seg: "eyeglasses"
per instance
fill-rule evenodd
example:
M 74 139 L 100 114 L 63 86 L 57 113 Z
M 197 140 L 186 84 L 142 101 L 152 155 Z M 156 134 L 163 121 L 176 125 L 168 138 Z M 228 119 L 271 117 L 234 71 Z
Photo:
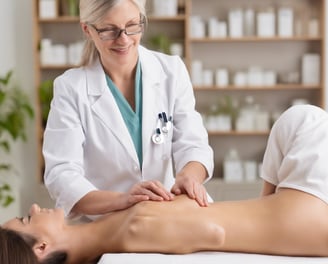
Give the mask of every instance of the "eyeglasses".
M 95 25 L 87 23 L 94 29 L 95 29 L 98 34 L 99 38 L 104 41 L 111 40 L 115 40 L 120 37 L 121 33 L 123 32 L 128 36 L 132 35 L 136 35 L 142 33 L 144 29 L 145 20 L 143 18 L 140 23 L 127 25 L 124 29 L 116 28 L 115 27 L 98 29 Z

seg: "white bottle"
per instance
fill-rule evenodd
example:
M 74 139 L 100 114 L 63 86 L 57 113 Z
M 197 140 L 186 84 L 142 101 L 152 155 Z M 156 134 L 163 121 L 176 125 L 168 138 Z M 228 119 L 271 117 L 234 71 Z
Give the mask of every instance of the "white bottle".
M 203 85 L 203 65 L 202 61 L 198 60 L 194 60 L 192 61 L 191 70 L 191 74 L 192 84 L 196 86 L 200 86 Z
M 213 38 L 219 37 L 219 22 L 217 18 L 215 17 L 210 17 L 208 20 L 208 37 Z
M 228 19 L 229 27 L 228 25 L 229 31 L 229 36 L 232 37 L 242 37 L 243 35 L 243 13 L 241 9 L 232 9 L 234 10 L 230 10 L 228 15 Z
M 236 130 L 239 131 L 254 131 L 255 125 L 254 127 L 254 122 L 256 111 L 254 101 L 254 97 L 250 95 L 249 95 L 245 97 L 245 102 L 241 109 L 240 109 L 238 117 L 236 123 Z
M 248 9 L 244 10 L 244 35 L 247 36 L 254 36 L 255 34 L 255 17 L 254 10 L 250 8 L 246 8 Z
M 204 38 L 206 35 L 206 24 L 204 20 L 199 16 L 192 16 L 191 18 L 190 29 L 191 37 L 196 38 Z M 164 0 L 160 0 L 162 1 Z
M 303 55 L 302 60 L 302 84 L 309 84 L 316 85 L 320 83 L 320 70 L 321 72 L 320 66 L 320 62 L 321 58 L 319 54 L 313 53 L 314 54 L 308 53 L 307 53 Z
M 257 22 L 256 20 L 257 28 L 257 36 L 260 37 L 271 37 L 275 36 L 275 23 L 276 25 L 275 18 L 276 20 L 275 15 L 273 8 L 268 8 L 265 10 L 261 11 L 257 13 Z
M 269 112 L 262 109 L 259 105 L 255 105 L 255 109 L 254 122 L 254 130 L 257 131 L 269 131 L 270 127 L 270 117 Z
M 229 82 L 229 74 L 227 69 L 223 68 L 219 68 L 216 70 L 215 79 L 215 85 L 218 87 L 223 87 L 228 86 Z
M 236 149 L 233 148 L 229 150 L 224 159 L 223 168 L 223 173 L 224 181 L 229 182 L 239 182 L 243 181 L 243 165 L 239 157 L 239 155 Z
M 165 0 L 167 1 L 159 0 L 154 0 L 153 3 L 154 9 L 153 11 L 155 16 L 176 16 L 177 14 L 178 5 L 177 0 Z
M 244 172 L 245 180 L 249 182 L 254 182 L 257 178 L 257 162 L 253 160 L 248 160 L 244 162 Z
M 292 37 L 293 35 L 294 26 L 293 9 L 290 7 L 280 7 L 278 10 L 278 35 L 281 37 Z

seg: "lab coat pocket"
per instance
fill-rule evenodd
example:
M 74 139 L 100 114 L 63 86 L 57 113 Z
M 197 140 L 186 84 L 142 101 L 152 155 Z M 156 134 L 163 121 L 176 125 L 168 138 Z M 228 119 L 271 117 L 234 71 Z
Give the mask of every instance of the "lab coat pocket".
M 162 149 L 162 160 L 167 160 L 171 158 L 172 154 L 172 129 L 171 129 L 165 134 L 164 135 L 164 141 Z
M 159 161 L 160 160 L 167 160 L 171 158 L 172 144 L 172 133 L 173 132 L 169 131 L 166 133 L 161 133 L 159 136 L 161 139 L 158 141 L 162 143 L 155 143 L 154 139 L 153 141 L 153 148 L 154 158 Z

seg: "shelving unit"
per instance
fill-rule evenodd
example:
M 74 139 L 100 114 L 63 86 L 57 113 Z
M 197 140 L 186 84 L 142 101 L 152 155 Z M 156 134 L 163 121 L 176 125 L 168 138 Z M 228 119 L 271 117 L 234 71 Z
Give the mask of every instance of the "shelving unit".
M 190 37 L 187 45 L 190 46 L 190 56 L 189 61 L 197 60 L 202 61 L 205 68 L 214 71 L 220 67 L 228 68 L 230 75 L 230 83 L 222 88 L 215 85 L 204 86 L 198 85 L 194 87 L 196 96 L 197 108 L 202 114 L 209 111 L 210 105 L 215 104 L 221 98 L 227 96 L 242 102 L 246 95 L 250 95 L 266 110 L 270 113 L 283 111 L 289 107 L 294 99 L 303 98 L 314 104 L 322 107 L 324 103 L 325 80 L 324 76 L 325 68 L 324 56 L 325 52 L 324 17 L 324 8 L 326 4 L 324 0 L 312 1 L 303 0 L 299 1 L 291 0 L 287 1 L 275 0 L 253 0 L 249 1 L 233 0 L 229 1 L 217 0 L 207 0 L 205 5 L 202 0 L 190 0 L 190 16 L 198 16 L 206 22 L 211 17 L 215 17 L 222 21 L 228 21 L 228 10 L 239 8 L 243 10 L 250 7 L 257 11 L 266 6 L 271 6 L 276 9 L 281 6 L 291 6 L 295 11 L 295 21 L 299 10 L 302 9 L 302 16 L 309 17 L 314 16 L 318 18 L 319 24 L 319 36 L 304 35 L 288 37 L 259 37 L 255 36 L 235 37 L 217 37 L 213 38 L 206 36 L 202 38 Z M 264 153 L 269 131 L 257 132 L 245 132 L 233 130 L 229 131 L 209 131 L 210 143 L 214 150 L 215 156 L 215 166 L 214 179 L 207 184 L 208 190 L 215 199 L 232 199 L 224 195 L 229 188 L 242 189 L 238 184 L 228 184 L 223 181 L 223 162 L 225 154 L 232 148 L 237 149 L 242 160 L 255 160 L 260 163 Z M 279 75 L 289 71 L 295 71 L 300 72 L 302 55 L 309 52 L 321 54 L 320 84 L 306 85 L 299 83 L 283 83 L 279 82 L 275 85 L 269 86 L 233 86 L 231 79 L 235 72 L 246 69 L 252 65 L 276 71 Z M 245 182 L 240 184 L 246 188 L 237 198 L 248 198 L 250 193 L 246 189 L 251 186 L 254 196 L 258 195 L 259 182 L 249 183 Z
M 219 67 L 226 67 L 232 75 L 236 71 L 244 70 L 253 65 L 261 66 L 265 69 L 271 69 L 277 72 L 278 76 L 286 72 L 296 71 L 300 72 L 301 58 L 304 53 L 313 52 L 321 55 L 320 67 L 320 83 L 312 85 L 304 85 L 300 83 L 279 83 L 269 86 L 235 86 L 231 82 L 225 87 L 195 85 L 194 88 L 198 110 L 203 114 L 209 111 L 209 105 L 217 103 L 220 98 L 229 97 L 240 102 L 248 95 L 252 95 L 257 103 L 270 113 L 283 111 L 288 108 L 294 99 L 303 98 L 307 100 L 313 105 L 324 106 L 325 77 L 324 79 L 325 65 L 324 61 L 326 38 L 324 32 L 325 11 L 326 0 L 250 0 L 246 3 L 242 0 L 180 0 L 181 11 L 175 16 L 152 16 L 152 0 L 147 0 L 148 19 L 148 25 L 142 41 L 145 46 L 151 47 L 150 39 L 155 35 L 160 33 L 168 36 L 171 42 L 181 43 L 183 50 L 183 58 L 190 71 L 193 60 L 201 60 L 206 68 L 213 71 Z M 214 37 L 194 38 L 191 34 L 191 18 L 196 15 L 206 20 L 210 17 L 216 17 L 227 22 L 229 10 L 236 8 L 246 8 L 250 7 L 257 11 L 267 6 L 277 7 L 286 5 L 291 6 L 295 11 L 295 17 L 302 15 L 303 22 L 314 16 L 318 18 L 319 24 L 319 36 L 310 36 L 306 34 L 290 37 L 265 37 L 250 36 L 234 38 L 228 37 Z M 35 33 L 34 44 L 36 89 L 44 80 L 53 79 L 67 69 L 76 66 L 67 64 L 59 65 L 41 65 L 40 60 L 40 41 L 44 38 L 52 39 L 54 43 L 66 45 L 83 39 L 78 17 L 67 16 L 61 12 L 62 0 L 57 0 L 57 17 L 49 19 L 39 19 L 38 0 L 34 0 L 35 13 L 34 17 Z M 226 198 L 218 194 L 223 188 L 232 192 L 228 184 L 222 180 L 222 164 L 224 156 L 231 147 L 235 147 L 239 152 L 242 159 L 261 161 L 270 131 L 232 131 L 209 131 L 209 139 L 215 154 L 215 180 L 207 184 L 212 193 L 213 197 Z M 231 184 L 240 191 L 240 186 L 245 186 L 245 190 L 254 190 L 254 195 L 258 195 L 258 181 L 251 188 L 252 182 L 239 185 Z M 39 119 L 37 128 L 40 145 L 40 164 L 43 164 L 41 150 L 43 129 L 41 119 Z M 37 117 L 40 117 L 40 109 L 36 109 Z M 42 165 L 40 165 L 40 175 L 42 172 Z
M 66 11 L 62 6 L 64 2 L 60 0 L 55 0 L 56 10 L 56 17 L 50 18 L 40 18 L 39 0 L 33 0 L 34 10 L 34 51 L 35 62 L 34 66 L 35 72 L 35 83 L 37 91 L 36 94 L 39 95 L 39 88 L 42 83 L 48 80 L 52 80 L 66 70 L 76 66 L 71 64 L 41 64 L 41 51 L 42 47 L 41 43 L 41 39 L 50 39 L 55 44 L 61 44 L 66 46 L 70 43 L 83 40 L 83 36 L 79 24 L 79 18 L 75 16 L 70 16 L 65 13 Z M 35 110 L 36 114 L 37 134 L 37 139 L 39 144 L 38 163 L 40 168 L 38 177 L 42 182 L 44 167 L 44 163 L 42 153 L 42 144 L 44 128 L 41 116 L 41 107 L 39 103 Z

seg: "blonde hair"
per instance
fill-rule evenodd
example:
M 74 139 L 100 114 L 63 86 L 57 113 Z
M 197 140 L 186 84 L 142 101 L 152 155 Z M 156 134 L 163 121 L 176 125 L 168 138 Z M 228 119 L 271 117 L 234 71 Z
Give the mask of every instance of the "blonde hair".
M 127 0 L 80 0 L 80 22 L 85 23 L 95 24 L 101 20 L 110 9 L 121 2 Z M 85 41 L 84 47 L 81 60 L 81 65 L 86 66 L 92 64 L 98 57 L 98 52 L 92 40 L 88 38 Z M 146 7 L 145 9 L 146 0 L 129 0 L 133 3 L 139 8 L 140 14 L 146 18 Z

